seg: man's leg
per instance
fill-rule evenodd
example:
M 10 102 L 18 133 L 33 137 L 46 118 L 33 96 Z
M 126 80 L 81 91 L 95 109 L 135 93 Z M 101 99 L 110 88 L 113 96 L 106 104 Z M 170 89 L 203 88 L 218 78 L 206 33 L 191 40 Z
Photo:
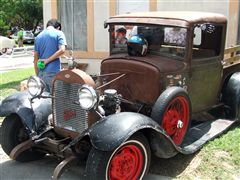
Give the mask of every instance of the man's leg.
M 44 91 L 50 92 L 50 89 L 48 83 L 46 79 L 46 73 L 41 71 L 38 72 L 38 77 L 45 83 L 45 87 Z
M 52 93 L 52 83 L 53 79 L 56 75 L 56 73 L 45 73 L 44 80 L 45 84 L 46 82 L 48 92 Z

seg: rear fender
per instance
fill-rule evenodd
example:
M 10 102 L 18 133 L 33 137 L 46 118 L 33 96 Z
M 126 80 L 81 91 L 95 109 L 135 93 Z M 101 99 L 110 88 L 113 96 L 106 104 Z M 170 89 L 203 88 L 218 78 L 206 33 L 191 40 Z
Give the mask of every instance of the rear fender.
M 140 131 L 148 138 L 152 151 L 159 157 L 166 158 L 171 157 L 177 154 L 181 150 L 175 145 L 171 139 L 157 123 L 150 118 L 141 114 L 137 113 L 127 112 L 123 112 L 109 116 L 104 119 L 99 121 L 92 126 L 89 130 L 89 134 L 92 145 L 97 149 L 104 151 L 112 151 L 118 147 L 135 133 Z
M 0 116 L 5 117 L 3 116 L 8 116 L 12 114 L 17 114 L 21 119 L 24 125 L 31 131 L 33 130 L 36 131 L 38 127 L 42 125 L 47 122 L 48 117 L 51 113 L 52 108 L 51 103 L 51 99 L 41 99 L 43 98 L 33 100 L 33 103 L 30 102 L 31 97 L 27 91 L 22 91 L 24 92 L 17 92 L 9 96 L 3 100 L 0 104 Z M 44 93 L 45 96 L 49 95 L 49 93 Z
M 236 72 L 230 77 L 226 84 L 226 87 L 224 87 L 223 92 L 223 102 L 231 108 L 231 112 L 230 116 L 232 116 L 229 118 L 238 118 L 239 121 L 240 119 L 240 97 L 239 99 L 240 93 L 240 72 Z

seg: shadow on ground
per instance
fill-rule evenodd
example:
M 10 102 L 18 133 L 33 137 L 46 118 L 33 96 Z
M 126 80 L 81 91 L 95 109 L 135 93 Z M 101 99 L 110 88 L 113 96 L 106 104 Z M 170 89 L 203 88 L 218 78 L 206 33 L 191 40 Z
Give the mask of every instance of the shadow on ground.
M 189 165 L 194 158 L 198 153 L 197 151 L 197 153 L 189 155 L 177 154 L 177 155 L 173 157 L 168 159 L 164 159 L 156 157 L 153 157 L 152 160 L 150 168 L 149 173 L 154 174 L 158 174 L 162 176 L 165 176 L 175 178 L 181 174 Z
M 55 168 L 60 162 L 54 157 L 48 156 L 41 160 L 24 163 L 22 163 L 10 160 L 5 161 L 0 164 L 0 179 L 9 179 L 7 180 L 15 179 L 19 179 L 30 180 L 34 179 L 38 180 L 42 179 L 47 180 L 51 180 L 52 178 L 53 172 Z M 81 164 L 80 165 L 72 167 L 65 172 L 63 174 L 60 180 L 84 180 L 85 178 L 85 165 Z
M 22 163 L 14 161 L 8 159 L 0 164 L 0 179 L 24 179 L 26 180 L 37 179 L 51 180 L 52 178 L 53 172 L 55 168 L 60 162 L 56 157 L 48 156 L 43 159 L 38 161 L 34 161 L 26 163 Z M 186 169 L 189 164 L 194 157 L 194 155 L 179 155 L 169 159 L 162 159 L 154 157 L 152 161 L 152 164 L 150 168 L 149 174 L 143 180 L 170 180 L 178 176 L 182 172 Z M 64 172 L 60 180 L 82 180 L 86 179 L 85 170 L 86 163 L 82 163 L 75 166 L 70 167 L 69 169 Z

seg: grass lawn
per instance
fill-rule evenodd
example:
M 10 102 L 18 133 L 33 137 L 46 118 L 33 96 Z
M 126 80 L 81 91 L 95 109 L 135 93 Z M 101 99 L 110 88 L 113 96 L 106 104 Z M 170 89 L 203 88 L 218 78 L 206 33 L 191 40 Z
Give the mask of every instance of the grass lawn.
M 20 86 L 20 82 L 24 80 L 29 78 L 32 75 L 34 75 L 34 70 L 33 68 L 29 68 L 27 69 L 22 69 L 13 71 L 0 74 L 0 97 L 2 98 L 6 97 L 11 94 L 19 90 Z
M 163 162 L 159 164 L 158 171 L 163 168 L 162 175 L 171 176 L 177 179 L 212 179 L 221 180 L 230 179 L 234 180 L 240 179 L 240 125 L 239 123 L 226 133 L 212 141 L 208 143 L 198 152 L 193 155 L 182 155 L 180 154 L 170 159 L 162 160 L 156 160 L 155 164 L 160 162 L 159 161 Z M 0 74 L 0 96 L 5 97 L 19 90 L 20 82 L 28 78 L 29 76 L 34 74 L 33 68 L 29 68 Z
M 195 156 L 192 160 L 188 167 L 178 176 L 181 179 L 201 179 L 230 180 L 240 180 L 240 123 L 239 123 L 225 134 L 220 137 L 213 140 L 206 144 Z
M 29 78 L 32 75 L 34 75 L 34 69 L 32 68 L 28 68 L 26 69 L 22 69 L 9 72 L 3 73 L 0 74 L 0 100 L 4 98 L 17 91 L 19 91 L 20 87 L 20 82 L 24 80 Z M 0 123 L 1 123 L 3 119 L 1 116 L 0 119 Z

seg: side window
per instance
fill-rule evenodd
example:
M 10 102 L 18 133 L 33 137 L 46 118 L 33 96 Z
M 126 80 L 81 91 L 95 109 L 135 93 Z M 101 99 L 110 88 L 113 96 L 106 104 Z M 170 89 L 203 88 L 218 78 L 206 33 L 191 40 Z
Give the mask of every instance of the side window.
M 223 27 L 219 25 L 209 24 L 203 23 L 205 24 L 197 24 L 194 29 L 193 46 L 193 50 L 192 48 L 193 53 L 192 58 L 198 60 L 199 58 L 199 60 L 216 56 L 220 55 L 221 46 L 222 42 L 222 29 Z

